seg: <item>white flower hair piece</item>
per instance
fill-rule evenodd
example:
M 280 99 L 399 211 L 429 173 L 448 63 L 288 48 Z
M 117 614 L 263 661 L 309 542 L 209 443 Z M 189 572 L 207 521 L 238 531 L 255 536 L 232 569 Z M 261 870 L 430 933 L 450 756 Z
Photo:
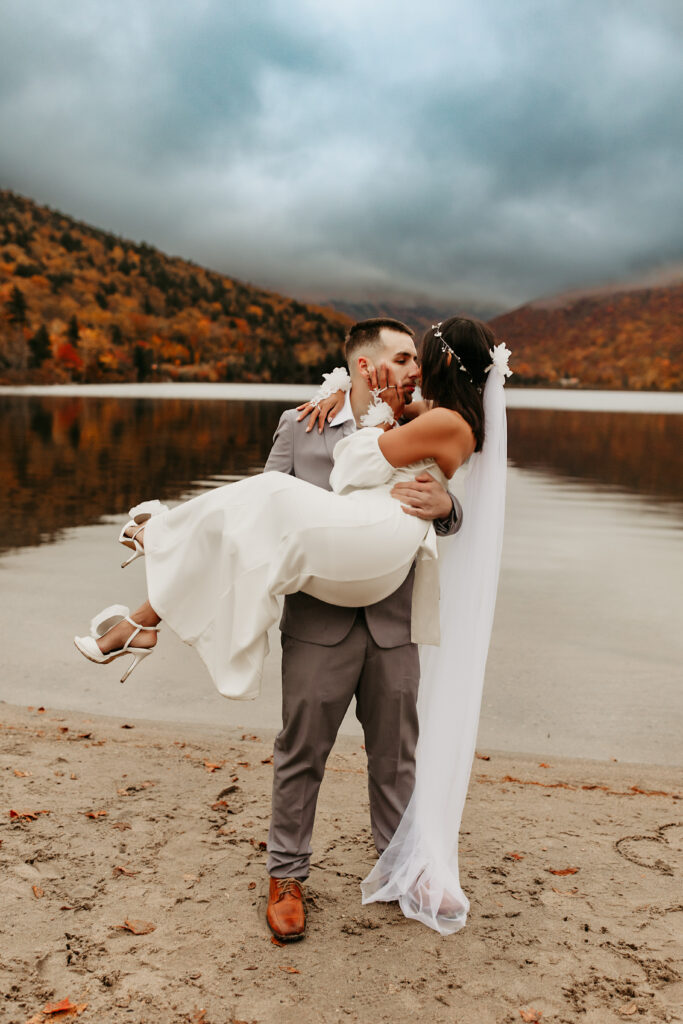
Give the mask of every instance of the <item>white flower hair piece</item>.
M 324 400 L 330 397 L 340 390 L 347 393 L 351 387 L 351 379 L 346 368 L 342 367 L 337 367 L 328 373 L 323 373 L 323 382 L 318 390 L 310 400 L 310 404 L 317 405 Z
M 380 399 L 378 393 L 372 392 L 372 400 L 367 412 L 360 419 L 361 427 L 380 427 L 385 424 L 392 425 L 396 422 L 393 411 L 388 404 Z
M 500 343 L 493 348 L 490 352 L 492 358 L 492 362 L 486 369 L 487 373 L 494 369 L 501 377 L 504 385 L 506 378 L 511 376 L 513 372 L 508 365 L 509 359 L 512 353 L 507 347 L 505 343 Z

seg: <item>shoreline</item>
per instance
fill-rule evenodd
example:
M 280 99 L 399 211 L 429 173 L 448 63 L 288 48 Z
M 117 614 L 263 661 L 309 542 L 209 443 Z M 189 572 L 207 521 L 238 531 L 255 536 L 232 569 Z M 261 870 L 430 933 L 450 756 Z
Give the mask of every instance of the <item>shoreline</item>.
M 216 400 L 225 401 L 265 401 L 298 403 L 306 401 L 315 391 L 316 384 L 214 383 L 186 383 L 61 384 L 49 385 L 0 385 L 0 395 L 36 397 L 77 397 Z M 608 391 L 553 388 L 522 388 L 510 387 L 505 390 L 508 409 L 553 409 L 571 411 L 604 412 L 633 412 L 683 414 L 683 392 Z
M 531 756 L 479 751 L 473 770 L 460 840 L 460 875 L 472 907 L 466 928 L 447 939 L 404 917 L 395 904 L 361 905 L 359 883 L 375 861 L 368 821 L 365 757 L 360 739 L 344 736 L 331 753 L 318 807 L 308 899 L 308 934 L 305 942 L 279 947 L 272 943 L 264 918 L 267 889 L 264 846 L 269 822 L 272 733 L 191 726 L 184 727 L 2 704 L 0 708 L 0 761 L 3 790 L 0 830 L 5 941 L 0 966 L 8 1024 L 25 1024 L 52 1000 L 87 1006 L 80 1019 L 141 1024 L 223 1024 L 227 1021 L 302 1024 L 347 1020 L 365 1024 L 409 1024 L 419 1017 L 441 1024 L 457 1020 L 510 1024 L 533 1009 L 546 1021 L 594 1024 L 630 1016 L 643 1021 L 676 1021 L 683 985 L 679 936 L 683 825 L 679 825 L 683 771 L 664 767 L 555 758 L 546 764 Z M 136 935 L 123 922 L 148 922 L 153 929 Z
M 628 573 L 620 571 L 624 537 L 629 538 L 633 520 L 627 515 L 617 532 L 611 505 L 591 520 L 577 520 L 573 505 L 552 505 L 548 538 L 536 523 L 532 532 L 514 529 L 515 516 L 508 530 L 482 704 L 478 743 L 491 749 L 529 753 L 544 762 L 558 756 L 655 763 L 680 757 L 681 690 L 676 684 L 682 644 L 676 631 L 676 585 L 683 568 L 683 554 L 673 548 L 649 587 L 641 562 L 663 557 L 657 548 L 641 553 L 632 545 Z M 137 608 L 144 582 L 142 559 L 122 573 L 114 542 L 119 526 L 116 516 L 96 525 L 67 528 L 58 542 L 5 553 L 0 562 L 7 599 L 3 621 L 5 661 L 0 686 L 0 698 L 12 703 L 57 706 L 85 714 L 127 715 L 142 724 L 160 719 L 182 725 L 190 721 L 204 728 L 223 724 L 256 733 L 261 728 L 279 729 L 281 721 L 280 634 L 273 626 L 260 699 L 250 702 L 225 700 L 216 690 L 195 651 L 166 628 L 157 652 L 123 687 L 118 683 L 120 664 L 96 668 L 75 651 L 71 639 L 97 610 L 113 600 Z M 594 584 L 598 610 L 584 610 L 585 581 L 580 558 L 600 558 L 605 571 Z M 621 604 L 623 619 L 612 614 L 614 587 L 627 586 L 633 572 L 641 579 L 638 600 Z M 341 729 L 356 738 L 361 732 L 352 706 Z M 542 571 L 540 577 L 527 571 L 530 543 Z M 623 643 L 623 622 L 639 623 L 626 648 Z M 517 473 L 511 472 L 507 494 L 524 513 L 516 498 Z M 667 644 L 652 651 L 651 630 L 668 637 Z M 560 561 L 555 549 L 555 533 L 560 528 L 566 550 Z M 27 621 L 41 623 L 39 641 L 24 627 Z M 538 489 L 530 490 L 525 505 L 539 507 Z M 586 549 L 586 534 L 596 538 L 592 548 Z M 605 523 L 610 530 L 611 548 L 604 537 Z

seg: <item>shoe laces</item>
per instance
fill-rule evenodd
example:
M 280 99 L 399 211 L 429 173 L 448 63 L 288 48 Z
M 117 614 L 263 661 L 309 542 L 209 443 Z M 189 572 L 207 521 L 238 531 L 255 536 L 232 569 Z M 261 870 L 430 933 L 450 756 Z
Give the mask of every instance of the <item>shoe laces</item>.
M 284 898 L 284 897 L 293 895 L 299 898 L 303 898 L 303 894 L 301 884 L 297 879 L 291 878 L 287 878 L 282 880 L 278 880 L 278 901 Z

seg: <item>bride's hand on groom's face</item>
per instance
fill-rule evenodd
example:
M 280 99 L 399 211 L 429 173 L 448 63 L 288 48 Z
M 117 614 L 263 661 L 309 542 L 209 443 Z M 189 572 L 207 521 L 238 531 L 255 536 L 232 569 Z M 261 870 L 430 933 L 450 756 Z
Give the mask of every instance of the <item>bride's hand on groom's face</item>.
M 381 363 L 376 367 L 368 362 L 367 366 L 368 374 L 368 384 L 371 390 L 378 392 L 380 399 L 390 406 L 397 420 L 402 416 L 406 402 L 406 395 L 404 389 L 392 379 L 392 375 L 386 364 Z

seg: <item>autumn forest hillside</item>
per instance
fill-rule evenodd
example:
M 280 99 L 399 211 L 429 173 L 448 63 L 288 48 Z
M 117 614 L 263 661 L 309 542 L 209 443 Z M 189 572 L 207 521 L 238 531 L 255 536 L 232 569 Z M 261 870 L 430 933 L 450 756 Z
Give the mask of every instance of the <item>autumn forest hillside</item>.
M 144 243 L 136 244 L 77 221 L 9 191 L 0 191 L 0 383 L 110 382 L 149 380 L 206 381 L 316 381 L 323 371 L 343 361 L 343 340 L 350 319 L 340 312 L 303 303 L 246 284 L 165 254 Z
M 536 301 L 493 319 L 490 323 L 512 351 L 516 382 L 521 385 L 540 385 L 639 390 L 683 390 L 683 282 L 667 285 L 604 289 Z
M 320 373 L 343 361 L 343 338 L 352 316 L 403 315 L 403 310 L 340 303 L 341 309 L 305 304 L 167 255 L 144 242 L 135 243 L 87 225 L 8 191 L 0 191 L 0 384 L 125 381 L 244 381 L 311 382 L 319 379 Z M 664 390 L 683 390 L 683 282 L 595 290 L 535 301 L 489 321 L 513 352 L 513 385 Z M 427 307 L 405 312 L 405 318 L 419 337 L 432 312 Z M 443 319 L 443 311 L 433 310 L 433 319 Z M 463 312 L 455 298 L 453 312 Z

